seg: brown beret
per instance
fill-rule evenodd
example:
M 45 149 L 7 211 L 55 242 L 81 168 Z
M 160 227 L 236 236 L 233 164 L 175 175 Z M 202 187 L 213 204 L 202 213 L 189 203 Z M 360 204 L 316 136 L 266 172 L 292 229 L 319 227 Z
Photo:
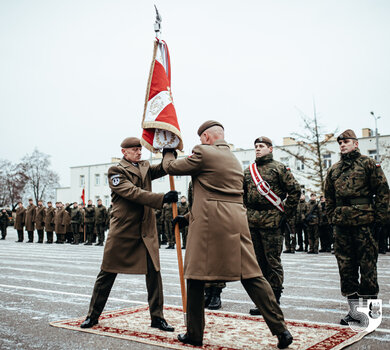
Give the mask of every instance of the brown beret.
M 139 139 L 135 137 L 126 137 L 122 142 L 120 146 L 121 146 L 121 148 L 141 147 L 140 139 Z
M 259 136 L 261 137 L 256 138 L 254 142 L 254 144 L 259 143 L 265 143 L 269 145 L 270 146 L 272 146 L 272 142 L 270 138 L 263 136 Z
M 223 128 L 221 129 L 224 129 L 223 125 L 217 121 L 211 120 L 209 120 L 205 122 L 199 127 L 198 132 L 197 132 L 199 136 L 201 136 L 203 132 L 210 128 L 214 126 L 219 126 Z
M 337 137 L 337 143 L 340 140 L 350 139 L 354 139 L 357 140 L 356 134 L 355 134 L 353 130 L 349 129 L 347 129 Z

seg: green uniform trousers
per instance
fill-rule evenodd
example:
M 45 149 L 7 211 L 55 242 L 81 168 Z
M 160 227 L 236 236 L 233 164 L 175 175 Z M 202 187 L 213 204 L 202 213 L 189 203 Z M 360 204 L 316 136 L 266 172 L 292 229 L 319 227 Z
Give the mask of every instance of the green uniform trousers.
M 249 296 L 260 311 L 273 335 L 278 335 L 287 329 L 284 322 L 284 317 L 282 311 L 277 303 L 273 292 L 267 280 L 263 277 L 258 277 L 249 279 L 241 280 L 242 284 Z M 202 341 L 205 326 L 204 307 L 204 288 L 206 281 L 187 279 L 187 333 L 190 339 L 196 341 Z
M 157 272 L 148 253 L 147 256 L 147 265 L 146 284 L 148 296 L 149 310 L 152 319 L 156 317 L 164 318 L 163 313 L 163 289 L 160 271 Z M 115 280 L 117 273 L 108 272 L 101 270 L 98 275 L 95 283 L 87 317 L 94 319 L 98 319 L 102 312 L 108 299 L 110 292 Z

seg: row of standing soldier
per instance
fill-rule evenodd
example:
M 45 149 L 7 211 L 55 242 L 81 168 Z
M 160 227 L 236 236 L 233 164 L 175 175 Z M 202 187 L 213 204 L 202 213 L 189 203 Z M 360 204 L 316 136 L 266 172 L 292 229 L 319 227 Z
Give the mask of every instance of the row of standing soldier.
M 14 227 L 17 230 L 18 238 L 17 242 L 24 242 L 24 228 L 28 234 L 27 243 L 34 243 L 34 231 L 37 231 L 38 240 L 37 243 L 43 243 L 45 230 L 47 238 L 46 243 L 54 243 L 54 232 L 57 238 L 55 243 L 62 244 L 66 242 L 76 245 L 85 241 L 85 245 L 91 245 L 98 239 L 96 245 L 103 246 L 105 239 L 105 232 L 109 227 L 111 207 L 107 210 L 102 204 L 102 200 L 98 200 L 97 206 L 93 205 L 90 199 L 87 206 L 76 203 L 64 205 L 62 202 L 56 202 L 56 207 L 54 208 L 51 201 L 47 202 L 47 207 L 43 206 L 43 201 L 39 200 L 37 206 L 33 204 L 33 200 L 29 198 L 29 205 L 25 209 L 22 202 L 18 202 L 16 212 Z

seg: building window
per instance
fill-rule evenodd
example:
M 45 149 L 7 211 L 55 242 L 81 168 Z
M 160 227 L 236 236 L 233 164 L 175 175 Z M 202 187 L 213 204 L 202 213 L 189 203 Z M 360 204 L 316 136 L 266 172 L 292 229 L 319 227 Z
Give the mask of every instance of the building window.
M 249 161 L 243 161 L 242 164 L 243 169 L 245 169 L 249 167 Z
M 298 170 L 302 170 L 300 171 L 304 170 L 304 164 L 301 160 L 297 159 L 296 160 L 296 169 Z
M 325 169 L 326 167 L 326 169 L 331 167 L 332 165 L 331 155 L 329 152 L 328 154 L 324 154 L 323 157 L 323 165 Z
M 280 160 L 284 165 L 288 167 L 289 165 L 289 157 L 281 157 Z
M 377 161 L 378 159 L 376 150 L 368 150 L 368 152 L 369 156 Z
M 110 204 L 110 202 L 109 197 L 110 196 L 106 195 L 104 197 L 104 204 L 107 208 Z
M 85 176 L 84 175 L 80 175 L 80 187 L 84 187 L 85 185 Z
M 95 174 L 95 186 L 99 186 L 100 184 L 100 174 Z
M 108 175 L 106 172 L 104 175 L 104 184 L 107 185 L 108 185 Z

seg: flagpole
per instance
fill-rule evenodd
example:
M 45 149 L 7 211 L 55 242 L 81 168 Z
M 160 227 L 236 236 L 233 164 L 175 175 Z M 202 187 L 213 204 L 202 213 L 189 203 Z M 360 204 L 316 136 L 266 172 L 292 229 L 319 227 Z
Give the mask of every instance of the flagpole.
M 183 310 L 184 316 L 184 322 L 186 325 L 186 308 L 187 304 L 186 297 L 186 291 L 184 277 L 183 263 L 181 245 L 181 241 L 180 234 L 179 225 L 177 222 L 174 228 L 176 245 L 177 256 L 178 260 L 179 274 L 181 290 Z M 170 187 L 170 191 L 175 191 L 175 187 L 174 178 L 172 175 L 169 175 Z M 173 201 L 172 206 L 173 217 L 175 218 L 178 214 L 177 207 L 177 203 Z

